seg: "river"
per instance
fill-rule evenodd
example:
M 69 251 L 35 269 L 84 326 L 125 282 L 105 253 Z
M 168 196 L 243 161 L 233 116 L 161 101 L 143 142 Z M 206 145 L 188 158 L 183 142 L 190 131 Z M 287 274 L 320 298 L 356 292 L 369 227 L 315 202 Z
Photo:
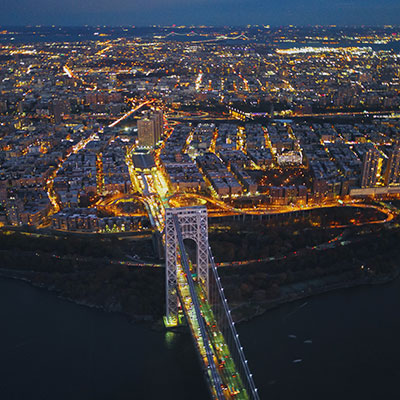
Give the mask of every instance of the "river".
M 329 293 L 280 307 L 240 327 L 241 340 L 246 350 L 246 355 L 263 399 L 280 400 L 311 400 L 316 399 L 331 400 L 380 400 L 400 399 L 400 279 L 389 284 L 369 287 L 361 287 Z
M 208 400 L 208 392 L 196 354 L 189 334 L 179 334 L 153 331 L 148 324 L 130 324 L 125 317 L 88 308 L 59 299 L 55 295 L 18 281 L 0 279 L 0 399 L 80 400 L 125 399 Z M 240 337 L 262 399 L 276 400 L 351 399 L 398 399 L 400 391 L 400 279 L 387 285 L 355 288 L 327 294 L 283 306 L 238 327 Z

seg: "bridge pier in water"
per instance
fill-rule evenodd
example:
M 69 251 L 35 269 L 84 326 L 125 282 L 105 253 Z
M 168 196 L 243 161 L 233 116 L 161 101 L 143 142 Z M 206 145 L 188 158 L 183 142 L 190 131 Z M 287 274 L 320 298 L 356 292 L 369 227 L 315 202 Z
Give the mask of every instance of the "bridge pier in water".
M 208 242 L 208 219 L 206 207 L 202 206 L 165 209 L 165 251 L 166 273 L 166 312 L 165 323 L 167 327 L 178 326 L 182 320 L 180 312 L 184 314 L 190 328 L 194 342 L 202 360 L 213 398 L 220 400 L 225 399 L 251 399 L 260 400 L 237 333 L 212 255 Z M 190 239 L 196 242 L 197 247 L 195 268 L 188 258 L 184 243 L 184 239 Z

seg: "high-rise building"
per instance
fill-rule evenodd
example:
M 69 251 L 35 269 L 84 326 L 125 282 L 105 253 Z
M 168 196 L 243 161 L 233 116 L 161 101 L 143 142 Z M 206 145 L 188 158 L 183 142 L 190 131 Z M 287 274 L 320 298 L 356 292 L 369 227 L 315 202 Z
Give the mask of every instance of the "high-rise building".
M 152 113 L 148 113 L 145 117 L 139 120 L 137 125 L 138 129 L 138 137 L 139 145 L 142 146 L 154 147 L 156 143 L 160 140 L 163 133 L 163 116 L 162 111 L 157 111 Z
M 102 194 L 104 189 L 104 177 L 103 160 L 103 156 L 101 152 L 96 154 L 96 182 L 97 194 Z
M 146 146 L 151 147 L 155 145 L 156 144 L 155 127 L 154 120 L 151 119 L 147 116 L 137 121 L 139 122 L 137 123 L 138 131 L 138 137 L 139 145 L 142 146 Z
M 158 142 L 161 138 L 163 134 L 163 112 L 160 110 L 156 110 L 152 115 L 153 120 L 154 118 L 155 128 L 156 142 Z
M 364 188 L 374 187 L 377 183 L 380 176 L 380 172 L 381 168 L 382 160 L 379 153 L 375 148 L 371 148 L 364 153 L 363 166 L 361 180 L 361 187 Z
M 393 149 L 389 157 L 389 158 L 385 175 L 385 185 L 400 185 L 400 139 L 397 139 L 394 144 Z

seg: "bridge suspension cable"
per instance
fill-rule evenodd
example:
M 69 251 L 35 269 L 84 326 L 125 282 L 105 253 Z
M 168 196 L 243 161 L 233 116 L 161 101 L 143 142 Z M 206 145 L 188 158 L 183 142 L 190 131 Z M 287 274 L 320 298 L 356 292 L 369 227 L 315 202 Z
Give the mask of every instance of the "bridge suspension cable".
M 248 364 L 244 354 L 234 322 L 231 315 L 227 300 L 224 294 L 223 288 L 218 273 L 211 250 L 211 246 L 208 248 L 210 268 L 217 288 L 218 297 L 219 295 L 218 303 L 222 303 L 223 311 L 222 316 L 225 321 L 221 321 L 222 318 L 220 316 L 218 323 L 224 327 L 228 326 L 228 331 L 225 330 L 224 335 L 226 340 L 229 340 L 228 335 L 233 339 L 234 349 L 230 345 L 231 355 L 236 356 L 234 361 L 240 366 L 241 366 L 242 378 L 245 382 L 246 388 L 254 400 L 259 400 L 258 390 L 255 386 Z M 221 315 L 221 313 L 216 312 L 215 316 Z

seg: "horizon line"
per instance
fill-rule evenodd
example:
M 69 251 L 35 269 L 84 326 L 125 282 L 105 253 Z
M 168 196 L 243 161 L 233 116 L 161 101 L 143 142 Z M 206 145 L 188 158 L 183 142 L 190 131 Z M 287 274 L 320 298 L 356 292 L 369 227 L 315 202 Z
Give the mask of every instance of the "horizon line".
M 268 29 L 279 28 L 382 28 L 387 29 L 400 28 L 400 24 L 359 24 L 351 25 L 347 24 L 343 25 L 339 24 L 311 24 L 307 25 L 303 24 L 299 25 L 291 24 L 286 25 L 274 24 L 255 24 L 233 25 L 227 25 L 223 24 L 219 25 L 205 25 L 201 24 L 197 25 L 192 24 L 190 25 L 175 24 L 169 25 L 161 25 L 157 24 L 147 25 L 109 25 L 99 24 L 93 25 L 85 24 L 79 25 L 37 24 L 21 25 L 17 24 L 7 25 L 0 24 L 0 28 L 78 28 L 76 27 L 85 28 L 127 28 L 131 29 L 152 28 L 164 28 L 162 29 L 171 28 L 175 29 L 212 28 L 239 28 L 243 29 L 258 28 Z

